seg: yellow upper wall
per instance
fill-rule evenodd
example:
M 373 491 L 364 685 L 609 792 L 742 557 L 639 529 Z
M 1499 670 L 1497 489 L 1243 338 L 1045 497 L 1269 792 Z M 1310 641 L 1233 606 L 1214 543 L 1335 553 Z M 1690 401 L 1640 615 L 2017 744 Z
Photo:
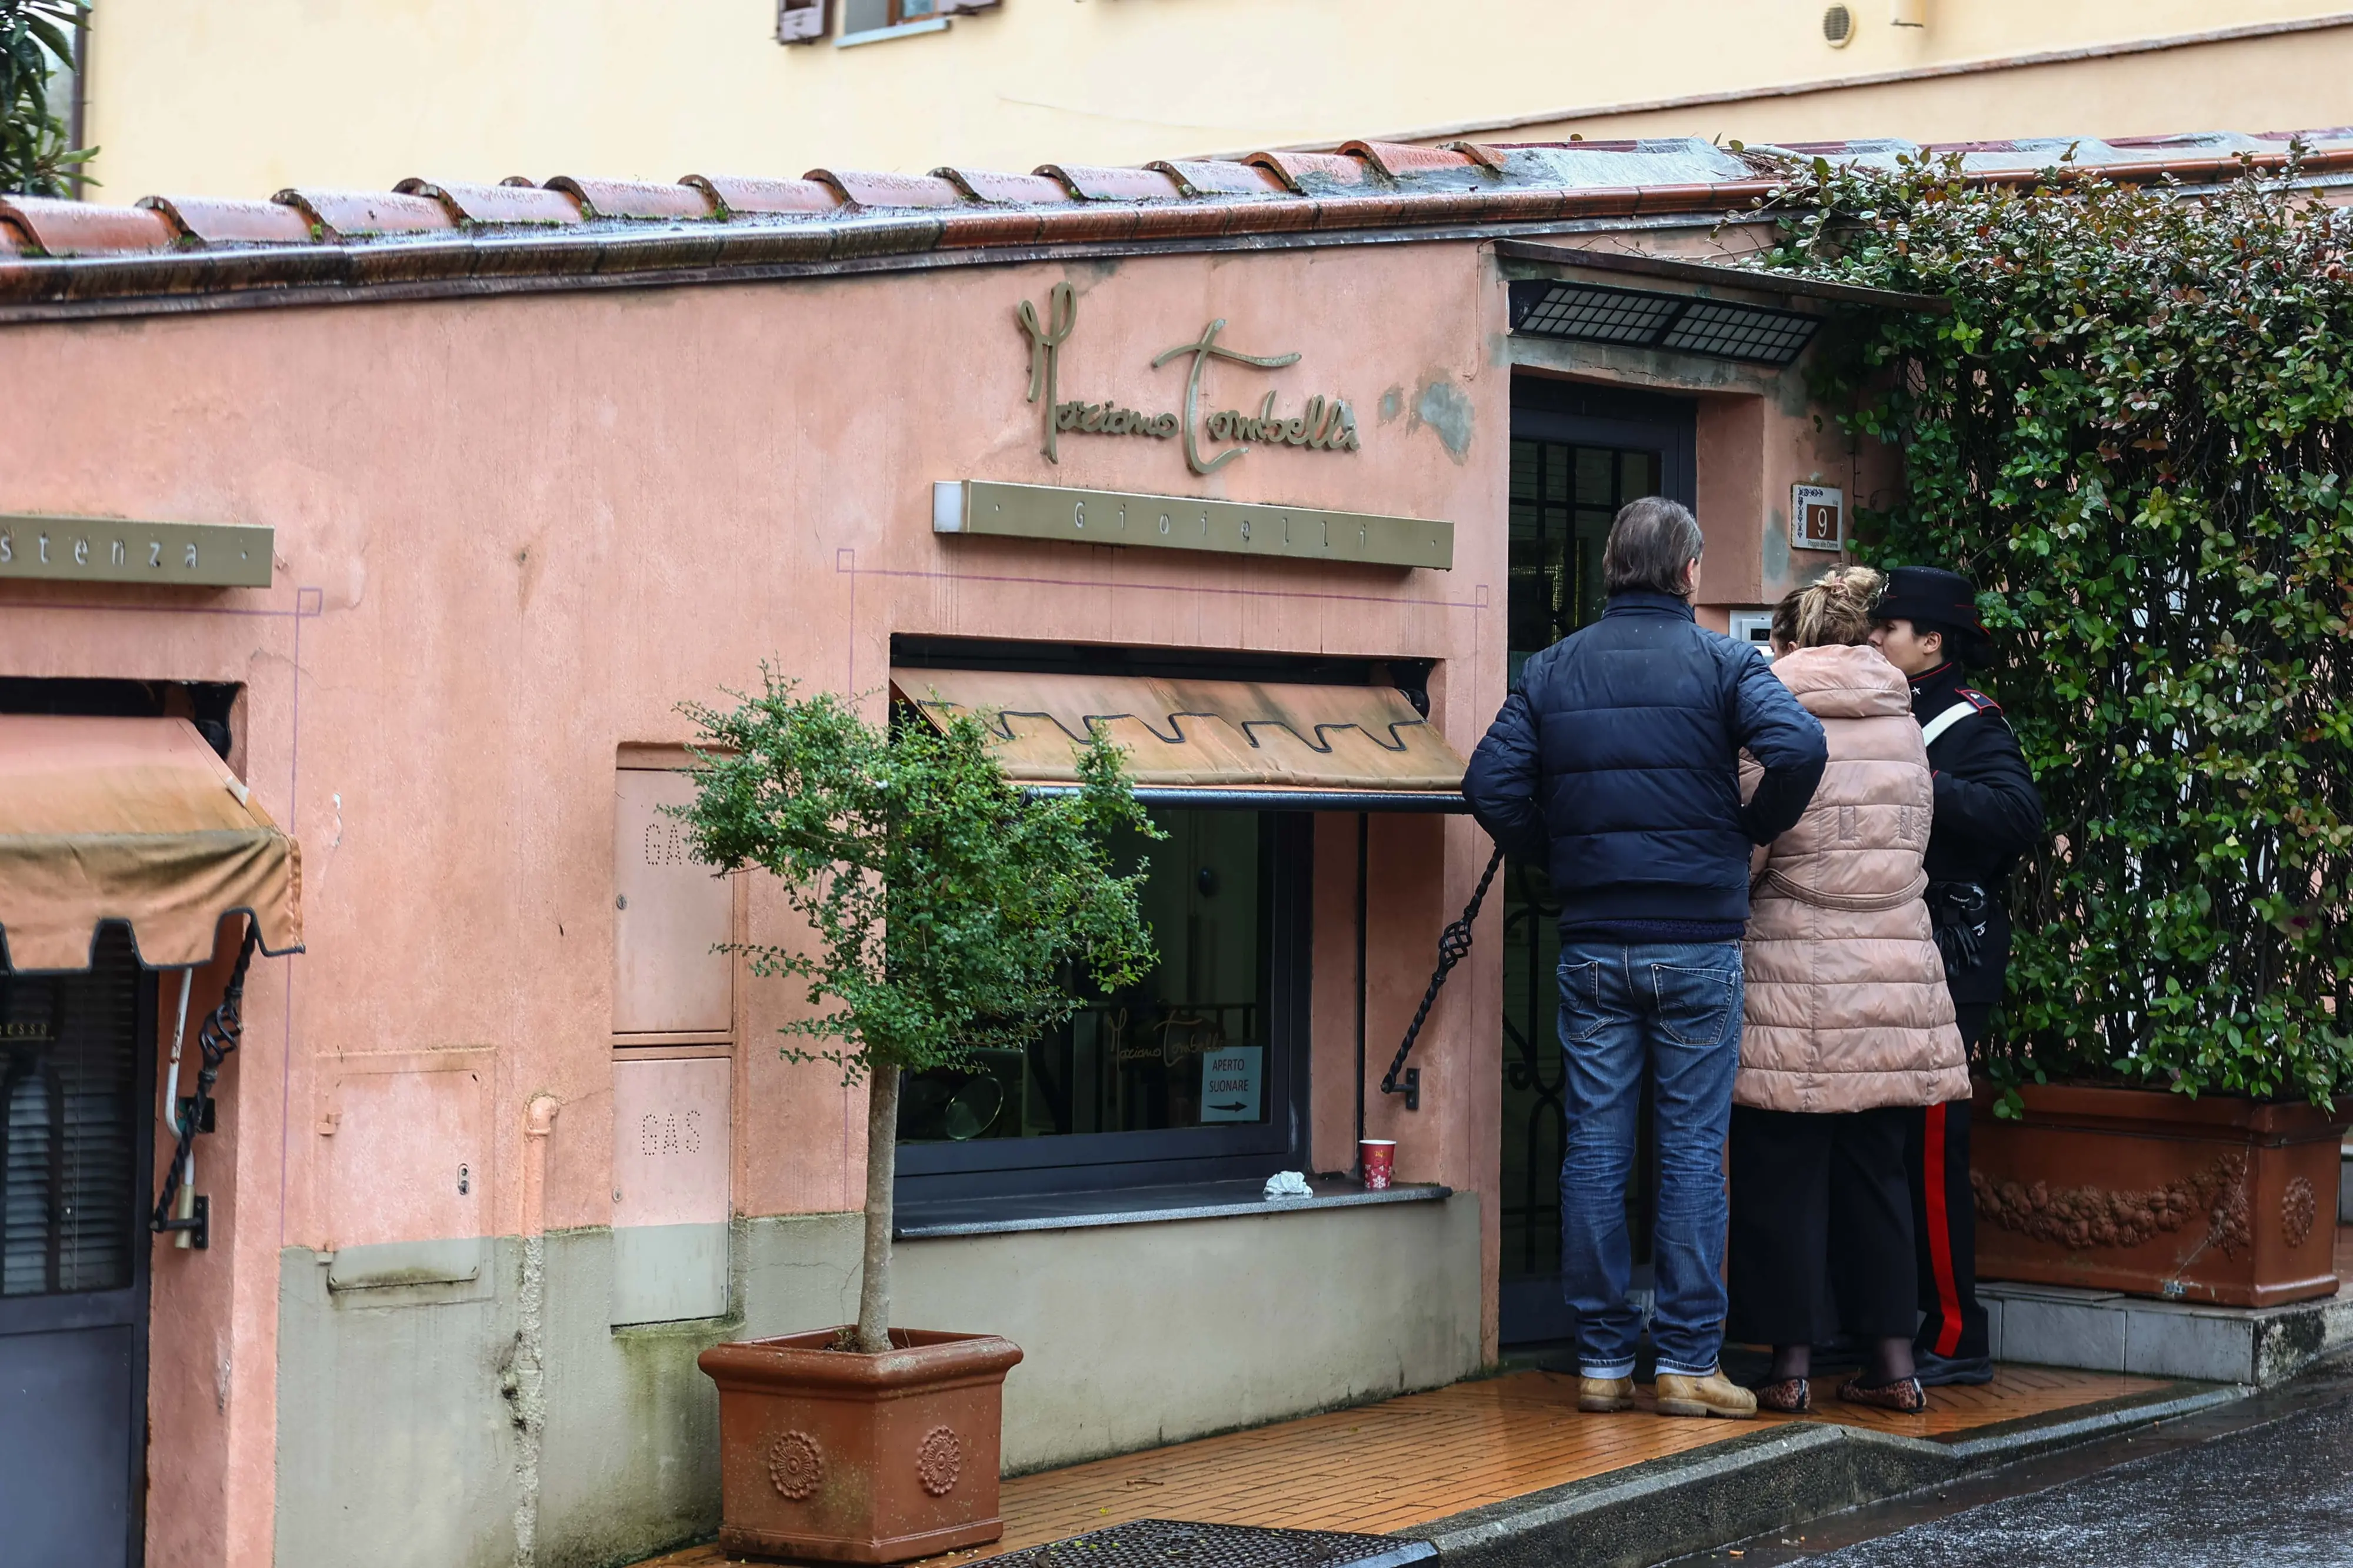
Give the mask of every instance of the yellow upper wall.
M 848 47 L 774 43 L 774 0 L 96 0 L 87 123 L 106 201 L 153 192 L 261 195 L 289 184 L 385 186 L 407 175 L 450 179 L 572 174 L 671 179 L 690 171 L 797 174 L 816 165 L 922 172 L 944 163 L 1025 171 L 1044 161 L 1116 163 L 1372 137 L 1536 140 L 1568 134 L 1694 134 L 1750 140 L 1894 136 L 1921 140 L 2303 126 L 2353 121 L 2340 85 L 2353 73 L 2353 25 L 2135 54 L 2116 46 L 2341 16 L 2316 0 L 1929 0 L 1926 27 L 1892 26 L 1893 0 L 1852 0 L 1853 41 L 1835 49 L 1822 39 L 1823 0 L 1650 0 L 1634 5 L 1533 0 L 1013 0 L 932 33 Z M 1788 87 L 2078 50 L 2089 59 L 1787 96 Z

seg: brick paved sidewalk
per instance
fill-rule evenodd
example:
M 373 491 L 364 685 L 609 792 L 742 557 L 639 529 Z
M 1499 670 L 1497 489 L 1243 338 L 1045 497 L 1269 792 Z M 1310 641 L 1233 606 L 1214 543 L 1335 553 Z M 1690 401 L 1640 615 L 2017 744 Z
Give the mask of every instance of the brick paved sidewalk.
M 1936 1438 L 2169 1386 L 2164 1380 L 2029 1366 L 2003 1366 L 1990 1386 L 1934 1390 L 1929 1411 L 1911 1416 L 1841 1405 L 1831 1379 L 1817 1383 L 1817 1411 L 1805 1417 L 1764 1416 L 1754 1422 L 1661 1417 L 1651 1412 L 1648 1388 L 1638 1390 L 1641 1409 L 1597 1416 L 1577 1411 L 1574 1375 L 1525 1372 L 1011 1479 L 1003 1484 L 1007 1535 L 994 1546 L 932 1560 L 945 1568 L 1142 1517 L 1388 1533 L 1406 1531 L 1464 1510 L 1747 1435 L 1776 1420 L 1828 1421 L 1908 1436 Z M 708 1544 L 657 1558 L 640 1568 L 710 1568 L 742 1562 Z

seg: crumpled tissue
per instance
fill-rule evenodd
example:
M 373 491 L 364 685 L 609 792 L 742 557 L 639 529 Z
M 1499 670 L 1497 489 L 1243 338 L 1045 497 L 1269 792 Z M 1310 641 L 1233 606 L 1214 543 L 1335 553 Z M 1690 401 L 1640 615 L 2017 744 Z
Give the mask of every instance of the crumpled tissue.
M 1284 1170 L 1271 1176 L 1264 1184 L 1263 1196 L 1269 1200 L 1306 1197 L 1314 1195 L 1303 1173 Z

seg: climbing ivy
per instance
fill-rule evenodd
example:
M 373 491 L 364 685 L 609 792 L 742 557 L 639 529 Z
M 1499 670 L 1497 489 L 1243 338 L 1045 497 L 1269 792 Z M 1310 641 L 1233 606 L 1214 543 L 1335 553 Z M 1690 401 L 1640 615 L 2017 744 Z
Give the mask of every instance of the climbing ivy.
M 1878 562 L 1940 564 L 1973 576 L 1999 652 L 1981 678 L 2001 700 L 2045 796 L 2050 835 L 2012 881 L 2018 940 L 1993 1070 L 2006 1083 L 2067 1077 L 2329 1102 L 2353 1084 L 2353 955 L 2347 934 L 2353 874 L 2353 330 L 2352 217 L 2329 208 L 2287 169 L 2265 174 L 2250 163 L 2218 189 L 2122 183 L 2063 163 L 2022 184 L 1971 180 L 1958 160 L 1921 157 L 1883 170 L 1798 162 L 1767 207 L 1779 226 L 1766 265 L 1949 300 L 1949 313 L 1880 310 L 1845 318 L 1817 355 L 1816 391 L 1856 431 L 1900 452 L 1905 484 L 1886 510 L 1859 515 L 1864 550 Z

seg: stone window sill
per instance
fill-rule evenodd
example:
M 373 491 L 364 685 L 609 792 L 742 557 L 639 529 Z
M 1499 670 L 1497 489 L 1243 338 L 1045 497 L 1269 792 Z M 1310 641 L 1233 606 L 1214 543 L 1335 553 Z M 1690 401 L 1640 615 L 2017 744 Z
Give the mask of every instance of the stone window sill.
M 902 1206 L 895 1218 L 894 1237 L 912 1240 L 1229 1217 L 1401 1203 L 1440 1201 L 1451 1195 L 1451 1188 L 1437 1184 L 1402 1184 L 1374 1193 L 1345 1179 L 1316 1178 L 1307 1197 L 1269 1200 L 1262 1196 L 1262 1181 L 1255 1178 L 1089 1192 L 932 1201 Z
M 933 17 L 884 27 L 841 35 L 835 39 L 836 47 L 846 47 L 947 30 L 949 24 L 947 17 Z

